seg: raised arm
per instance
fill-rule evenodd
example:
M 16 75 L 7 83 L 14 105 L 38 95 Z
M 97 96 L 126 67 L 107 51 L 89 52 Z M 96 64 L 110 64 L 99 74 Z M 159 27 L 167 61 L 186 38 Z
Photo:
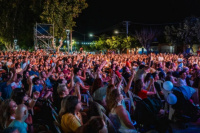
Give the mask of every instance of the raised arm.
M 32 79 L 29 77 L 27 81 L 29 86 L 29 89 L 27 93 L 30 98 L 32 94 L 33 82 L 32 84 Z
M 135 75 L 135 72 L 133 68 L 132 73 L 131 77 L 130 77 L 127 85 L 124 89 L 124 92 L 127 93 L 130 88 Z
M 11 73 L 11 77 L 9 81 L 7 82 L 7 86 L 11 84 L 11 83 L 15 81 L 17 74 L 16 73 L 16 69 L 17 68 L 13 67 L 13 72 Z
M 56 66 L 56 62 L 53 67 L 52 66 L 49 72 L 48 71 L 47 78 L 49 78 L 52 74 L 52 73 Z

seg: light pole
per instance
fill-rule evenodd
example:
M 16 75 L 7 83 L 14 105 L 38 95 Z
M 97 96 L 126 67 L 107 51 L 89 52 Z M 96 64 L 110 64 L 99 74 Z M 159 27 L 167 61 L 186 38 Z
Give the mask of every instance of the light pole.
M 70 30 L 66 30 L 67 38 L 67 43 L 68 53 L 69 55 L 69 38 Z
M 18 49 L 17 42 L 19 40 L 15 39 L 14 40 L 14 47 L 16 51 Z

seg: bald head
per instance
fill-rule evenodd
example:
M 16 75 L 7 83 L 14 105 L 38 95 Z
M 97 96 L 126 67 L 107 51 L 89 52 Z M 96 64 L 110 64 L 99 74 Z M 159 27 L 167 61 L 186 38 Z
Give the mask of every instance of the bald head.
M 16 114 L 16 119 L 21 120 L 25 120 L 28 116 L 28 111 L 27 107 L 23 104 L 22 104 L 18 105 L 18 106 L 15 112 Z

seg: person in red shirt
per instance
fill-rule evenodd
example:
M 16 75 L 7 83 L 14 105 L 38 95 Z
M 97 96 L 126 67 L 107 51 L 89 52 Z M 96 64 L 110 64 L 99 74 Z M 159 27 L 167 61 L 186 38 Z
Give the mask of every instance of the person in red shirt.
M 156 94 L 156 90 L 154 86 L 154 84 L 152 84 L 153 90 L 153 92 L 145 90 L 144 88 L 144 84 L 142 80 L 141 79 L 137 79 L 139 80 L 136 80 L 134 88 L 134 94 L 138 95 L 141 99 L 143 99 L 147 98 L 147 96 L 151 95 L 155 95 Z
M 127 59 L 126 62 L 126 67 L 130 67 L 129 68 L 131 67 L 130 59 Z
M 121 78 L 121 73 L 119 71 L 120 67 L 119 69 L 119 66 L 116 66 L 115 70 L 115 74 L 119 77 L 117 78 Z
M 200 55 L 200 47 L 198 47 L 197 54 L 199 57 Z

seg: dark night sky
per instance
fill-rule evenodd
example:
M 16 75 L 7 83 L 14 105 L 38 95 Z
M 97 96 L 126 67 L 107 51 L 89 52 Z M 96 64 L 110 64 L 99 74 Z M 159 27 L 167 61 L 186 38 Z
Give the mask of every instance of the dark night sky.
M 136 0 L 86 0 L 88 4 L 88 8 L 84 10 L 76 20 L 77 24 L 76 31 L 87 34 L 91 32 L 93 33 L 97 33 L 103 29 L 105 29 L 113 26 L 114 25 L 126 20 L 133 22 L 139 22 L 149 24 L 171 23 L 176 22 L 180 22 L 186 17 L 193 15 L 199 17 L 200 17 L 200 0 Z

